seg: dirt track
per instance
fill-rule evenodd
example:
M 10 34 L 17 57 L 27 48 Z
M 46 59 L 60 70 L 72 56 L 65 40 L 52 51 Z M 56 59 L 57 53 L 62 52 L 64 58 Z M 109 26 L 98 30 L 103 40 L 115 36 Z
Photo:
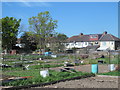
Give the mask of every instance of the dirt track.
M 69 81 L 61 82 L 51 85 L 49 85 L 42 87 L 35 87 L 38 88 L 118 88 L 118 78 L 108 77 L 91 77 L 89 78 L 88 78 L 76 80 Z

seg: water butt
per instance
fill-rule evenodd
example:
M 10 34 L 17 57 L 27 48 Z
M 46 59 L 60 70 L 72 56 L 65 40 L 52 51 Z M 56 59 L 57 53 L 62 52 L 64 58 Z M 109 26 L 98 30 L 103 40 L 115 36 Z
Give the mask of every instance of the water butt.
M 49 70 L 42 70 L 41 72 L 40 70 L 40 74 L 42 77 L 46 77 L 49 76 Z
M 109 70 L 112 71 L 116 70 L 115 69 L 115 64 L 110 64 L 109 66 Z
M 98 64 L 92 64 L 91 67 L 91 72 L 96 74 L 97 72 L 98 74 Z

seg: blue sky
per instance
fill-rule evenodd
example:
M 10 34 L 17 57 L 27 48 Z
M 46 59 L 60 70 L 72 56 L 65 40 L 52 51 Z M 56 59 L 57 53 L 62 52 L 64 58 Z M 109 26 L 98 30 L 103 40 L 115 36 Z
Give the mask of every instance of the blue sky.
M 7 17 L 5 16 L 14 17 L 18 19 L 22 19 L 21 24 L 25 29 L 27 31 L 29 26 L 28 22 L 28 18 L 29 18 L 33 16 L 38 16 L 36 15 L 40 12 L 46 11 L 49 11 L 51 15 L 54 20 L 58 20 L 58 27 L 56 30 L 57 32 L 66 34 L 69 37 L 80 34 L 81 32 L 84 34 L 93 34 L 102 33 L 105 31 L 116 36 L 118 36 L 118 3 L 116 2 L 3 2 L 2 5 L 2 17 Z

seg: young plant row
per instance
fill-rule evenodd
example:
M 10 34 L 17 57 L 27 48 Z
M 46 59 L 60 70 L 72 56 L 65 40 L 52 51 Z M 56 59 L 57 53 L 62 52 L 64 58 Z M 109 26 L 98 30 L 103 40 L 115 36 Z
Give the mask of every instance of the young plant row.
M 91 73 L 86 73 L 78 72 L 74 73 L 66 72 L 58 72 L 51 70 L 49 70 L 49 76 L 45 77 L 46 78 L 41 77 L 39 72 L 41 71 L 37 69 L 37 70 L 22 71 L 11 72 L 5 73 L 6 75 L 23 76 L 23 77 L 26 76 L 33 76 L 30 78 L 25 80 L 21 80 L 13 81 L 5 83 L 2 83 L 3 86 L 22 86 L 26 85 L 37 84 L 49 82 L 60 80 L 64 79 L 68 79 L 74 77 L 81 76 L 85 75 L 83 76 L 88 75 L 94 75 Z

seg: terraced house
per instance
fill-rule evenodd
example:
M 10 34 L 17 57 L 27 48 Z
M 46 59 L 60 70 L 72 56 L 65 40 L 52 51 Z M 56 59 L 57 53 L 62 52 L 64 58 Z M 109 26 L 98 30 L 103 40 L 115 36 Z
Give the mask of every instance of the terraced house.
M 81 48 L 91 46 L 98 46 L 97 50 L 108 50 L 106 49 L 113 50 L 117 50 L 118 48 L 119 46 L 120 48 L 120 39 L 115 36 L 111 34 L 109 34 L 105 31 L 104 33 L 100 34 L 91 34 L 85 35 L 82 33 L 79 34 L 81 35 L 73 36 L 67 39 L 66 48 L 68 50 L 74 48 Z

